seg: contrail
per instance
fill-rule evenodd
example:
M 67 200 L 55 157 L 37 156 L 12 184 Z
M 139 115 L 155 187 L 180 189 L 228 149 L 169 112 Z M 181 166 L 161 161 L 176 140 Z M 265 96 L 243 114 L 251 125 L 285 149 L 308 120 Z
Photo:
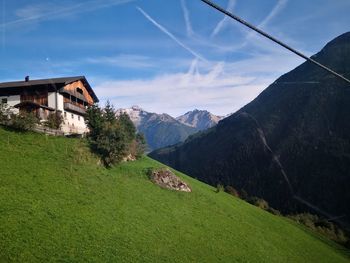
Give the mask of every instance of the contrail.
M 196 52 L 194 51 L 183 43 L 176 37 L 171 33 L 164 27 L 157 22 L 141 8 L 139 7 L 136 8 L 153 24 L 160 30 L 167 35 L 172 39 L 178 44 L 194 56 L 199 59 L 203 61 L 206 61 L 206 59 L 204 58 Z
M 211 34 L 211 37 L 213 37 L 217 35 L 222 29 L 227 22 L 228 21 L 228 17 L 226 16 L 224 16 L 218 23 Z M 230 0 L 226 9 L 227 10 L 232 13 L 236 4 L 236 0 Z
M 264 27 L 277 15 L 282 11 L 287 4 L 288 2 L 288 0 L 279 0 L 277 3 L 270 12 L 257 27 L 259 28 L 263 28 Z M 249 32 L 249 33 L 246 38 L 247 39 L 251 38 L 254 34 L 254 32 Z
M 192 36 L 194 34 L 191 23 L 190 18 L 189 11 L 186 5 L 185 0 L 181 0 L 181 6 L 183 11 L 184 17 L 185 22 L 186 26 L 187 35 L 190 36 Z
M 112 6 L 117 5 L 125 4 L 129 2 L 136 1 L 134 0 L 125 0 L 111 1 L 103 3 L 100 1 L 92 0 L 94 1 L 81 2 L 71 6 L 55 10 L 51 12 L 44 12 L 41 14 L 31 16 L 23 18 L 18 19 L 0 24 L 0 29 L 4 29 L 5 27 L 23 23 L 33 21 L 49 19 L 53 19 L 62 16 L 72 15 L 72 14 L 88 12 Z
M 288 1 L 289 0 L 279 0 L 277 3 L 270 12 L 267 16 L 258 26 L 259 28 L 263 27 L 271 21 L 275 16 L 279 14 L 281 10 L 283 10 L 286 5 L 287 5 Z

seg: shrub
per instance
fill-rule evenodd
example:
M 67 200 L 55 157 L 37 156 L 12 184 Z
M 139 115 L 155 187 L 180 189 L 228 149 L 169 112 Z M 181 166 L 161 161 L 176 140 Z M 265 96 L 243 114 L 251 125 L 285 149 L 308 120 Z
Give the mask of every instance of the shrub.
M 54 112 L 56 113 L 51 113 L 49 114 L 47 119 L 44 123 L 44 125 L 52 129 L 60 129 L 61 126 L 63 122 L 63 118 L 60 112 Z
M 248 193 L 243 189 L 242 188 L 239 194 L 241 199 L 246 200 L 248 199 Z
M 302 214 L 289 215 L 288 217 L 297 222 L 306 226 L 314 231 L 319 233 L 339 243 L 347 246 L 349 242 L 349 239 L 344 231 L 337 225 L 332 222 L 328 221 L 327 220 L 316 215 L 315 215 L 308 213 L 300 213 Z
M 251 204 L 256 206 L 262 209 L 267 210 L 269 207 L 269 205 L 267 201 L 261 198 L 260 198 L 253 196 L 252 197 L 248 197 L 247 201 Z
M 11 116 L 11 107 L 10 107 L 6 104 L 4 104 L 0 103 L 0 124 L 9 125 L 10 118 Z
M 266 211 L 270 212 L 272 214 L 280 216 L 281 215 L 280 211 L 271 207 L 268 207 Z
M 232 195 L 236 197 L 239 197 L 239 194 L 237 190 L 232 186 L 226 186 L 225 188 L 225 192 L 230 193 L 228 194 Z
M 10 114 L 10 118 L 8 121 L 8 125 L 17 130 L 24 131 L 29 131 L 34 129 L 37 124 L 39 124 L 40 120 L 38 119 L 34 113 L 26 112 L 21 112 L 18 114 L 13 114 L 15 113 Z
M 5 104 L 0 104 L 0 124 L 2 124 L 6 121 L 8 117 L 7 116 L 9 115 L 5 114 L 6 106 Z
M 216 193 L 223 192 L 224 190 L 224 186 L 221 184 L 217 184 L 216 191 Z

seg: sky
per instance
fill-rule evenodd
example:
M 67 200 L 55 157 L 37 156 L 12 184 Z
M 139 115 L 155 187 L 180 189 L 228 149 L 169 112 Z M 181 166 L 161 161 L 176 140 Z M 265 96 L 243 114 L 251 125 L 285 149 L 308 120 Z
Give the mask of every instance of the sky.
M 0 82 L 21 80 L 28 75 L 33 79 L 85 75 L 103 105 L 109 99 L 118 109 L 137 105 L 150 112 L 167 113 L 176 117 L 194 109 L 204 109 L 218 115 L 226 115 L 234 112 L 249 102 L 281 75 L 301 64 L 303 60 L 223 15 L 198 0 L 61 0 L 49 1 L 27 0 L 0 0 Z M 212 0 L 216 3 L 297 49 L 309 56 L 319 51 L 324 45 L 335 37 L 350 30 L 350 0 Z

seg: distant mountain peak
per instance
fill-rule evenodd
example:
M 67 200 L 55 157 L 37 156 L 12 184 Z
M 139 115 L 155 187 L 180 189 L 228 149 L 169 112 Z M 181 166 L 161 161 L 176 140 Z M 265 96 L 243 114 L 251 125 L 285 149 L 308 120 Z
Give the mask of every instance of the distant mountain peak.
M 175 144 L 183 141 L 190 135 L 198 131 L 198 130 L 194 128 L 187 125 L 183 124 L 168 114 L 164 113 L 160 114 L 149 112 L 136 105 L 134 105 L 129 108 L 123 109 L 118 109 L 116 113 L 118 115 L 124 113 L 128 114 L 131 120 L 134 124 L 137 130 L 145 135 L 149 150 L 157 149 L 166 146 Z
M 133 105 L 131 108 L 132 110 L 137 111 L 143 111 L 143 110 L 140 106 L 136 105 Z
M 216 125 L 223 117 L 214 115 L 209 112 L 205 110 L 194 109 L 193 111 L 189 111 L 183 115 L 180 116 L 176 118 L 178 121 L 182 123 L 191 127 L 193 127 L 199 130 L 202 130 L 210 128 Z

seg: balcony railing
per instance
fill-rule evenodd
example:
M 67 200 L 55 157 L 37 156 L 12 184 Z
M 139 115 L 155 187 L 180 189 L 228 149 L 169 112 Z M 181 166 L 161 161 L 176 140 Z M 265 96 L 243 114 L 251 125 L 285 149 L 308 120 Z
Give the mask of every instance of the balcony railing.
M 69 90 L 64 87 L 60 89 L 60 92 L 63 93 L 68 94 L 75 97 L 76 98 L 81 100 L 85 102 L 87 102 L 87 101 L 84 95 L 79 93 L 75 91 Z
M 70 111 L 73 112 L 80 114 L 86 114 L 86 109 L 82 107 L 75 105 L 74 104 L 69 102 L 65 102 L 64 105 L 64 110 Z

